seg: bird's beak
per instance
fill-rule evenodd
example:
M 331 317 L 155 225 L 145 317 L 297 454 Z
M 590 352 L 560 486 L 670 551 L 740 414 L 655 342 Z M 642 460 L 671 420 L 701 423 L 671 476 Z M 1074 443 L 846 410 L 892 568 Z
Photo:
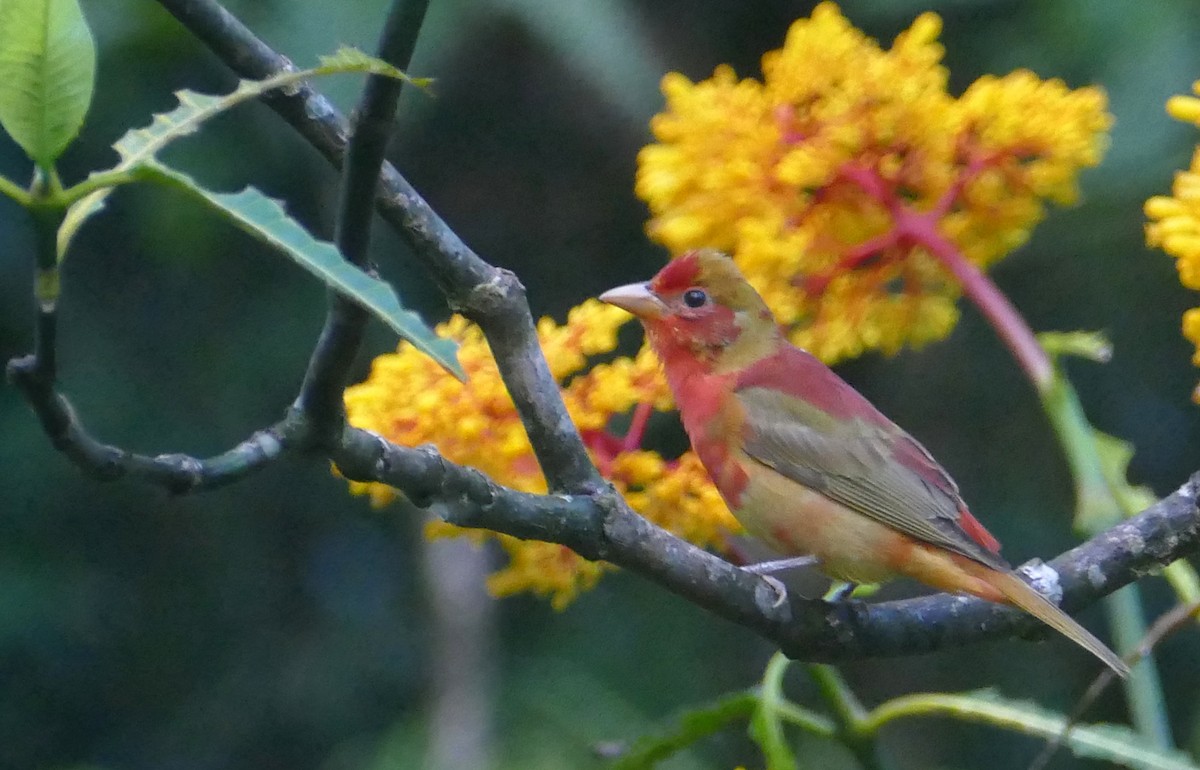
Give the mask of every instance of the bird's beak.
M 617 287 L 609 290 L 599 296 L 600 300 L 624 309 L 642 319 L 654 319 L 661 318 L 666 315 L 667 307 L 650 289 L 647 283 L 635 283 Z

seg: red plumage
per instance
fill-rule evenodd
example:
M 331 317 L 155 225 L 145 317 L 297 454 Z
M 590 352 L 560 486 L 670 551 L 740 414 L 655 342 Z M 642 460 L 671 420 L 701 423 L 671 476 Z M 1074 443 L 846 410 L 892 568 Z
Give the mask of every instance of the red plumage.
M 727 256 L 711 251 L 696 251 L 673 260 L 648 283 L 619 287 L 600 297 L 639 316 L 662 363 L 691 443 L 732 511 L 747 529 L 786 554 L 813 554 L 822 569 L 834 577 L 855 582 L 874 582 L 903 574 L 943 590 L 963 592 L 1021 607 L 1080 644 L 1123 675 L 1128 669 L 1111 650 L 1020 579 L 999 555 L 1000 544 L 968 510 L 953 480 L 924 447 L 812 355 L 786 342 L 766 305 Z

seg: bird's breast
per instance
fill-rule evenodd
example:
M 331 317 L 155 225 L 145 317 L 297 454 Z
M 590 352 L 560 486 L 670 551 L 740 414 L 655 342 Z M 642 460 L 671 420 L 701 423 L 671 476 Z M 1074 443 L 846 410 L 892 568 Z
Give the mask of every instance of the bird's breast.
M 668 367 L 667 371 L 679 408 L 682 422 L 691 444 L 722 496 L 731 507 L 737 505 L 747 480 L 744 471 L 735 455 L 741 442 L 745 423 L 745 411 L 732 395 L 732 377 L 704 372 L 687 372 L 685 376 L 678 376 L 680 371 Z

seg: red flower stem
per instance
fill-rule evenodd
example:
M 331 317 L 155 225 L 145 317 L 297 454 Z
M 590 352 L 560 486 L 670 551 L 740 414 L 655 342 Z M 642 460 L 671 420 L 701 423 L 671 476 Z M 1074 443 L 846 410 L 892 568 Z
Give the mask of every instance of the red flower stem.
M 893 229 L 862 242 L 848 249 L 834 268 L 827 270 L 821 274 L 806 277 L 797 282 L 812 297 L 820 296 L 827 288 L 829 284 L 837 275 L 857 269 L 872 259 L 880 255 L 885 251 L 896 246 L 898 241 L 897 232 Z
M 887 232 L 864 241 L 846 250 L 845 255 L 836 268 L 835 272 L 856 268 L 866 261 L 880 252 L 897 245 L 898 237 L 894 230 L 888 230 Z
M 621 441 L 604 429 L 581 431 L 581 437 L 585 446 L 591 454 L 594 462 L 603 477 L 609 478 L 612 461 L 621 449 Z
M 1016 359 L 1040 394 L 1046 394 L 1053 384 L 1053 372 L 1050 360 L 1023 317 L 983 271 L 967 260 L 957 247 L 937 230 L 936 217 L 906 210 L 896 222 L 896 227 L 929 251 L 952 275 L 961 286 L 965 295 L 978 307 Z
M 865 166 L 849 163 L 839 169 L 838 173 L 839 177 L 854 184 L 875 201 L 884 205 L 891 209 L 895 209 L 896 196 L 885 181 L 876 170 Z
M 867 195 L 888 208 L 894 218 L 892 233 L 899 244 L 909 242 L 923 246 L 946 268 L 960 285 L 966 297 L 976 305 L 995 330 L 1041 395 L 1045 395 L 1053 385 L 1053 370 L 1049 358 L 1022 316 L 986 274 L 965 258 L 957 246 L 943 236 L 937 228 L 938 219 L 946 213 L 967 182 L 987 165 L 987 158 L 973 160 L 958 181 L 937 203 L 931 212 L 919 212 L 907 208 L 876 170 L 849 164 L 839 172 L 842 178 L 856 185 Z
M 653 403 L 641 402 L 634 409 L 629 428 L 626 433 L 621 448 L 623 452 L 630 452 L 640 448 L 647 424 L 653 411 Z
M 985 156 L 974 154 L 960 172 L 954 181 L 945 191 L 932 208 L 930 213 L 935 219 L 939 219 L 947 215 L 962 194 L 967 184 L 982 172 L 986 167 L 995 162 L 995 156 Z

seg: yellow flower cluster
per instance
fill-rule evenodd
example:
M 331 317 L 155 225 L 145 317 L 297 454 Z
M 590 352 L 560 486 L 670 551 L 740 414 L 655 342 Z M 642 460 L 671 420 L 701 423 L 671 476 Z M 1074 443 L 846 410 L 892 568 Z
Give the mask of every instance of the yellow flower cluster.
M 691 452 L 672 462 L 640 447 L 640 427 L 635 435 L 615 436 L 611 431 L 613 418 L 634 408 L 667 410 L 673 405 L 655 356 L 646 347 L 634 358 L 622 357 L 586 368 L 590 358 L 612 352 L 616 345 L 618 328 L 631 318 L 624 310 L 590 300 L 571 310 L 564 325 L 543 318 L 538 325 L 538 337 L 554 377 L 564 382 L 563 399 L 601 471 L 642 515 L 699 545 L 720 545 L 725 534 L 738 528 L 700 464 Z M 515 408 L 479 328 L 459 316 L 440 326 L 438 332 L 459 342 L 459 359 L 469 379 L 462 383 L 403 341 L 395 353 L 377 357 L 367 380 L 346 390 L 345 403 L 350 424 L 373 431 L 401 445 L 433 444 L 451 461 L 477 468 L 500 483 L 522 491 L 541 493 L 547 488 Z M 550 597 L 554 607 L 563 607 L 580 591 L 592 586 L 607 566 L 589 562 L 561 545 L 521 540 L 496 533 L 474 534 L 478 537 L 495 537 L 509 554 L 509 565 L 489 578 L 489 589 L 498 596 L 527 590 Z M 352 492 L 369 495 L 376 506 L 395 500 L 397 491 L 383 484 L 351 482 Z M 461 535 L 468 532 L 440 521 L 427 528 L 430 536 Z
M 1173 183 L 1171 196 L 1154 196 L 1145 203 L 1144 211 L 1150 221 L 1146 227 L 1146 238 L 1148 246 L 1160 248 L 1175 259 L 1180 280 L 1183 286 L 1193 290 L 1200 290 L 1200 146 L 1192 157 L 1190 170 L 1178 172 Z M 1200 99 L 1192 96 L 1174 96 L 1167 101 L 1167 111 L 1174 118 L 1200 127 Z M 1182 324 L 1183 334 L 1197 349 L 1193 357 L 1193 364 L 1200 367 L 1200 307 L 1185 311 Z M 1200 80 L 1193 84 L 1193 92 L 1200 97 Z M 1200 386 L 1193 393 L 1193 399 L 1200 404 Z
M 1111 120 L 1099 88 L 1068 89 L 1060 80 L 1043 81 L 1026 71 L 978 80 L 958 99 L 948 95 L 938 15 L 923 13 L 886 51 L 853 27 L 829 1 L 791 26 L 783 47 L 762 57 L 763 80 L 738 79 L 728 66 L 719 66 L 710 79 L 695 84 L 676 72 L 662 80 L 667 109 L 651 121 L 657 141 L 640 152 L 636 190 L 652 210 L 647 232 L 675 255 L 701 246 L 729 250 L 783 322 L 793 328 L 793 340 L 829 362 L 874 348 L 888 352 L 944 337 L 955 323 L 958 287 L 940 264 L 945 244 L 982 268 L 1022 244 L 1043 213 L 1045 200 L 1066 203 L 1075 199 L 1078 171 L 1099 161 Z

